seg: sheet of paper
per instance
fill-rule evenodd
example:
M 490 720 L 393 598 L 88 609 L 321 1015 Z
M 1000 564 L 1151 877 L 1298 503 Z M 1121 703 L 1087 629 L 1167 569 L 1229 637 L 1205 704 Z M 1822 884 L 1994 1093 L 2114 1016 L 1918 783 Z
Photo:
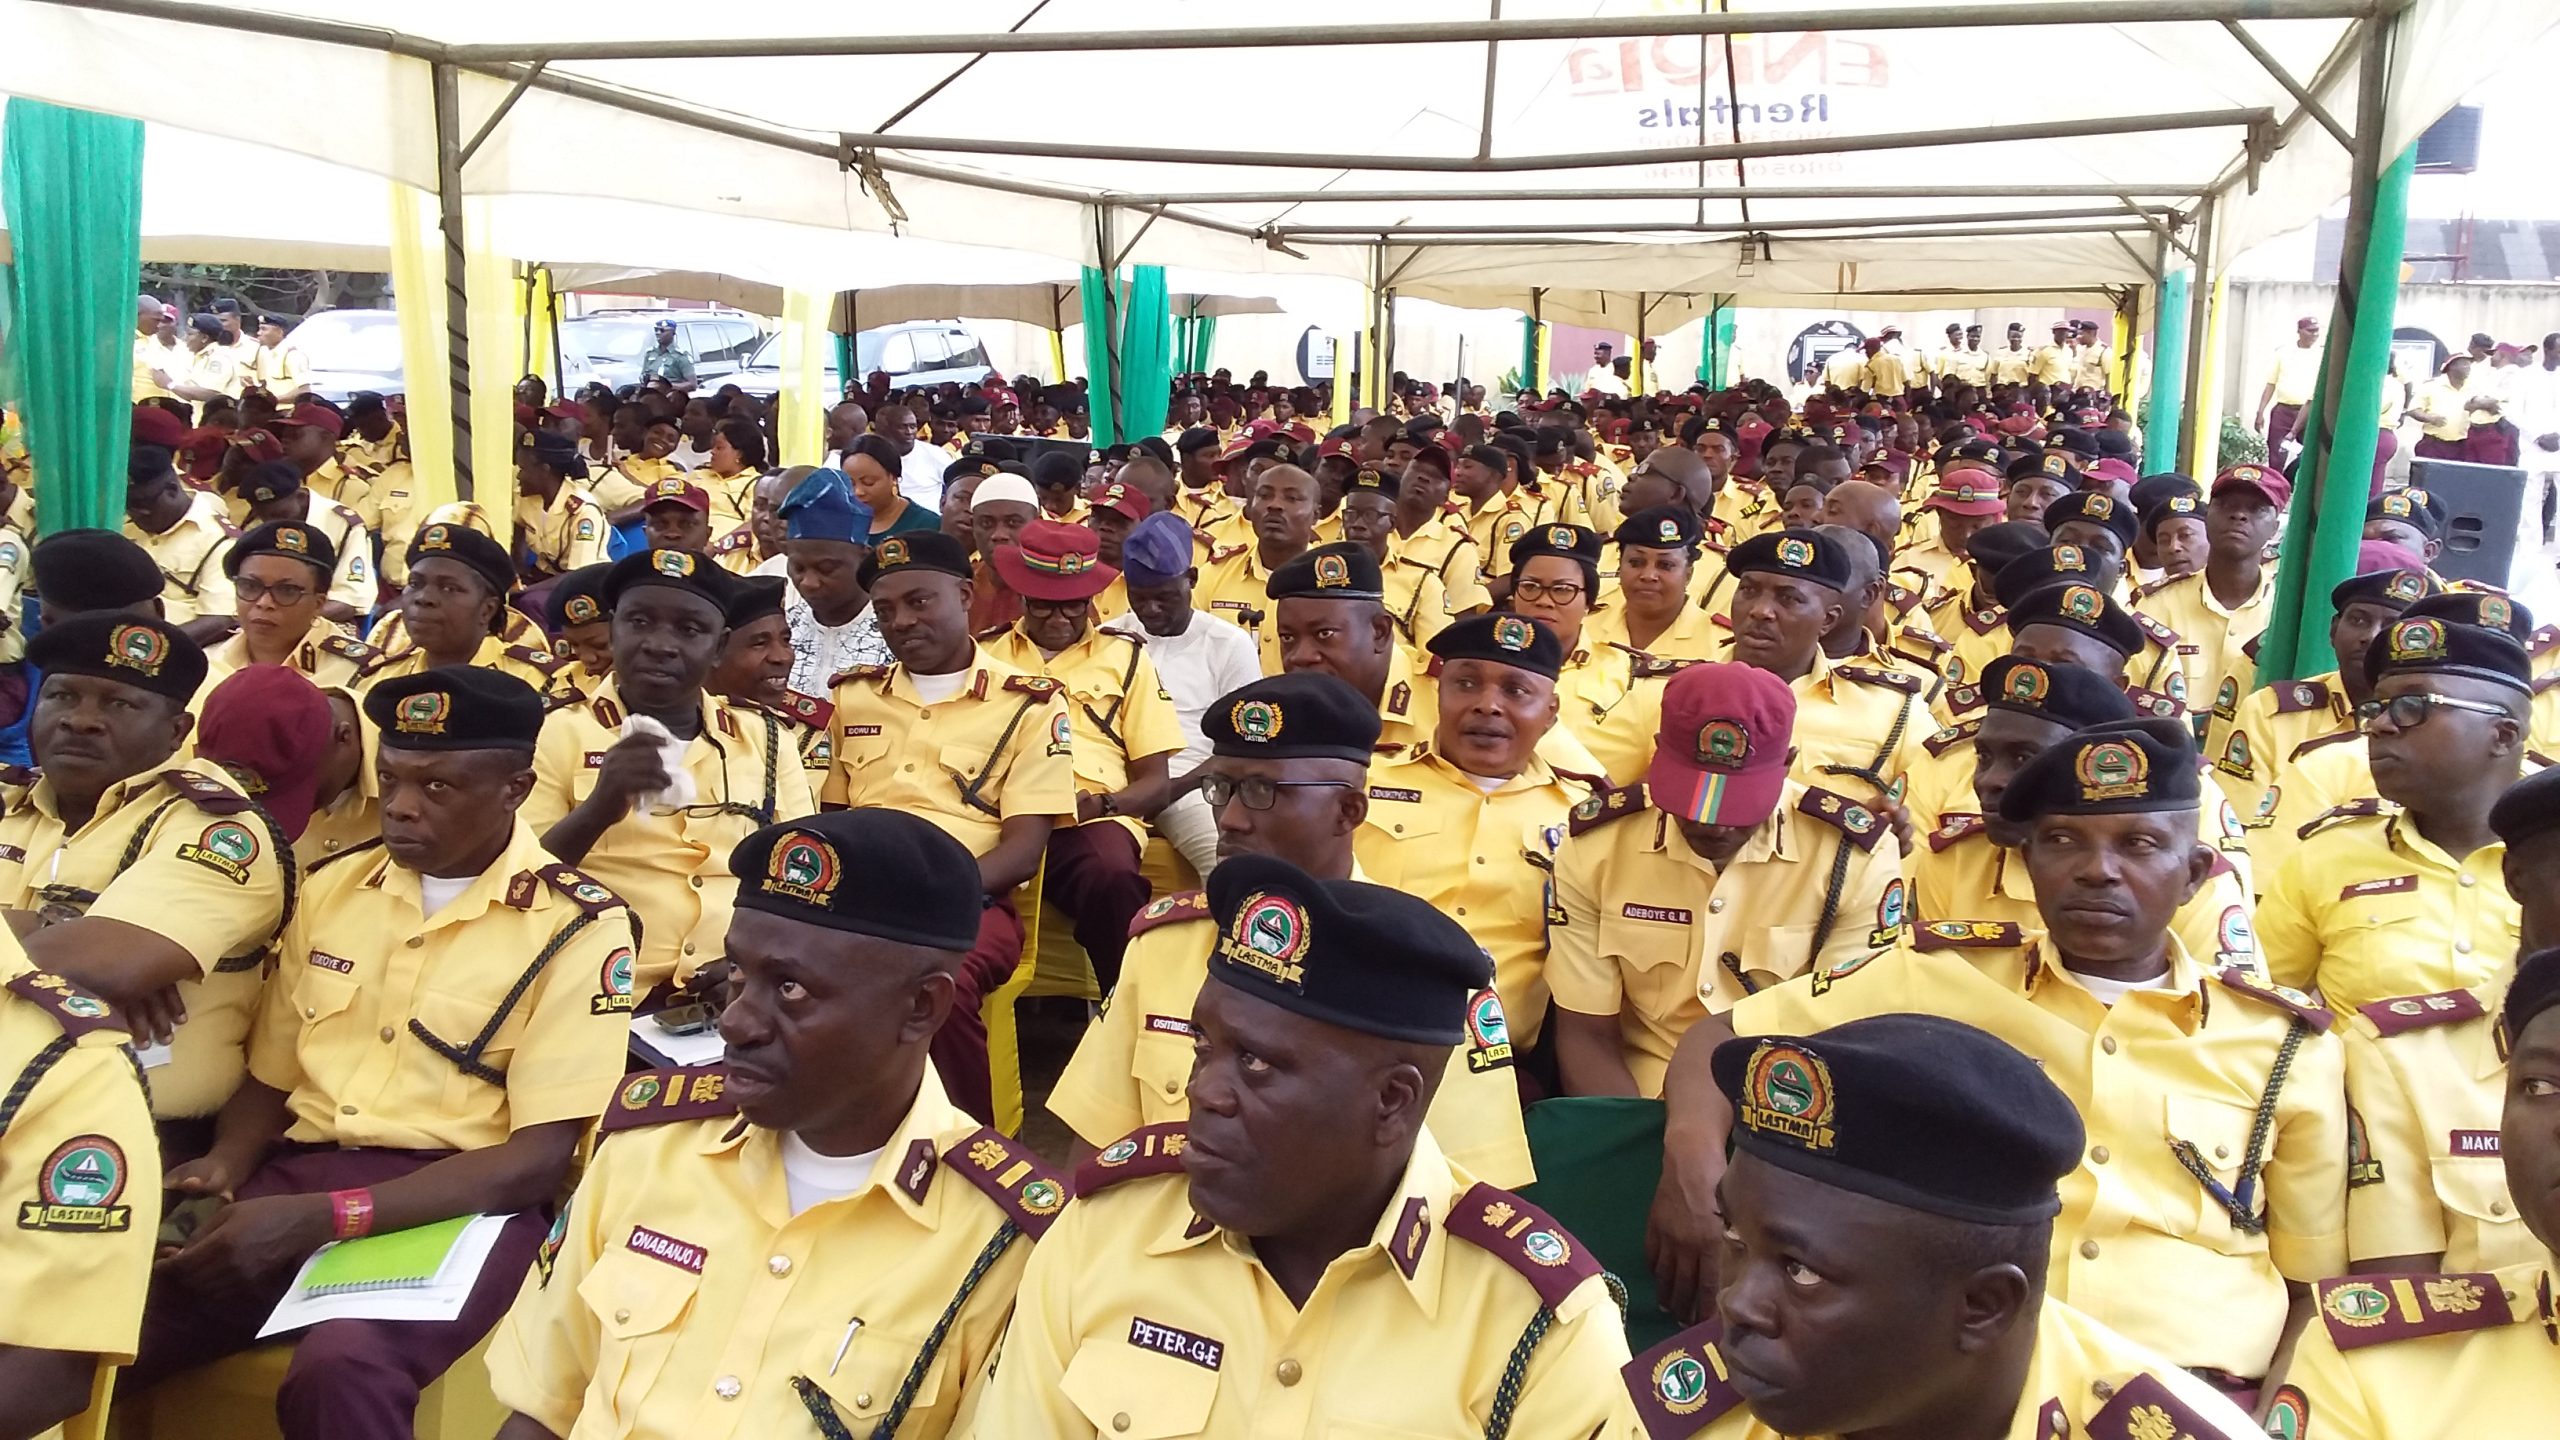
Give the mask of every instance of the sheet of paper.
M 308 1283 L 314 1264 L 332 1247 L 324 1246 L 307 1259 L 257 1335 L 263 1339 L 334 1319 L 450 1321 L 459 1315 L 509 1217 L 502 1215 L 477 1215 L 463 1231 L 434 1280 L 424 1285 L 320 1296 L 309 1294 Z

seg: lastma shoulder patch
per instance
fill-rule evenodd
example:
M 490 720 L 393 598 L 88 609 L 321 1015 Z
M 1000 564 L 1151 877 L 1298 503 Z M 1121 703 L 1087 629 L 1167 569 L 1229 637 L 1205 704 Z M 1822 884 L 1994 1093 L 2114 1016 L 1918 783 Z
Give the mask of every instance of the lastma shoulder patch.
M 2334 1344 L 2343 1351 L 2394 1341 L 2498 1327 L 2512 1322 L 2514 1316 L 2497 1275 L 2481 1273 L 2432 1275 L 2415 1274 L 2354 1277 L 2317 1282 L 2315 1292 L 2322 1320 Z
M 1509 1067 L 1513 1063 L 1514 1049 L 1504 1009 L 1496 990 L 1488 987 L 1477 992 L 1470 1000 L 1466 1018 L 1466 1063 L 1471 1073 L 1480 1073 Z
M 21 1205 L 17 1223 L 21 1230 L 119 1233 L 131 1229 L 131 1207 L 117 1204 L 126 1187 L 130 1172 L 123 1149 L 116 1141 L 102 1134 L 82 1134 L 65 1141 L 46 1158 L 36 1174 L 38 1199 Z
M 251 877 L 251 867 L 261 852 L 259 837 L 250 827 L 231 820 L 220 820 L 206 827 L 195 841 L 181 844 L 175 852 L 178 858 L 211 870 L 238 885 L 246 886 Z
M 1741 1394 L 1730 1382 L 1728 1369 L 1720 1351 L 1721 1322 L 1713 1319 L 1674 1336 L 1639 1355 L 1620 1369 L 1623 1382 L 1649 1440 L 1689 1440 L 1741 1403 Z

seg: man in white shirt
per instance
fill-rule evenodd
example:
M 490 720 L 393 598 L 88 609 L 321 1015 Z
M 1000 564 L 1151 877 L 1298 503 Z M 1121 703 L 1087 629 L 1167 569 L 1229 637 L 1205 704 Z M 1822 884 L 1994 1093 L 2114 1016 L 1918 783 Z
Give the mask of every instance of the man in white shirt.
M 1142 638 L 1161 684 L 1173 701 L 1185 745 L 1168 766 L 1179 797 L 1156 815 L 1152 825 L 1204 878 L 1216 864 L 1218 836 L 1215 816 L 1196 789 L 1182 783 L 1211 753 L 1200 720 L 1217 699 L 1261 677 L 1258 653 L 1253 637 L 1232 623 L 1192 607 L 1192 588 L 1197 578 L 1191 527 L 1176 514 L 1158 511 L 1137 522 L 1122 544 L 1121 566 L 1131 611 L 1103 628 Z
M 2519 430 L 2521 466 L 2527 474 L 2515 561 L 2510 573 L 2521 579 L 2531 568 L 2537 581 L 2548 582 L 2552 578 L 2555 555 L 2555 508 L 2560 508 L 2560 331 L 2543 336 L 2538 362 L 2511 371 L 2509 412 Z
M 852 492 L 841 470 L 812 470 L 781 501 L 778 512 L 784 522 L 788 586 L 783 607 L 794 655 L 789 689 L 809 697 L 831 694 L 835 676 L 858 666 L 891 664 L 891 657 L 867 595 L 855 579 L 867 555 L 872 513 Z
M 1622 397 L 1628 394 L 1627 383 L 1616 373 L 1613 355 L 1613 346 L 1606 341 L 1594 345 L 1592 365 L 1585 374 L 1577 393 L 1598 393 Z
M 887 439 L 902 457 L 898 491 L 910 503 L 939 514 L 943 499 L 943 476 L 952 455 L 937 445 L 918 445 L 918 422 L 913 409 L 900 403 L 881 407 L 874 415 L 871 430 Z
M 2317 391 L 2322 369 L 2321 322 L 2311 315 L 2299 318 L 2295 342 L 2277 351 L 2258 403 L 2255 427 L 2264 433 L 2269 461 L 2281 463 L 2283 443 L 2297 431 L 2303 409 Z

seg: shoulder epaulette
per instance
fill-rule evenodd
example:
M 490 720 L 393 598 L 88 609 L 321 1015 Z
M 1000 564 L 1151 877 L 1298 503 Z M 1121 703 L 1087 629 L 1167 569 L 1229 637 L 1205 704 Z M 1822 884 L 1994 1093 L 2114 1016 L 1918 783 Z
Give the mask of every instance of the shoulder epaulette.
M 564 864 L 554 864 L 541 868 L 539 877 L 590 915 L 625 904 L 624 900 L 610 889 L 574 868 Z
M 2242 652 L 2244 657 L 2250 660 L 2253 665 L 2257 662 L 2263 641 L 2263 635 L 2250 638 L 2242 644 Z
M 364 854 L 379 848 L 384 844 L 383 839 L 378 835 L 311 862 L 303 867 L 304 878 L 354 855 Z
M 1897 616 L 1907 612 L 1921 598 L 1920 593 L 1889 582 L 1887 586 L 1886 597 Z
M 1646 789 L 1642 782 L 1634 785 L 1610 789 L 1592 796 L 1573 807 L 1568 820 L 1569 833 L 1577 836 L 1647 808 Z
M 1454 1201 L 1443 1225 L 1452 1235 L 1478 1245 L 1520 1272 L 1550 1310 L 1560 1306 L 1581 1283 L 1604 1272 L 1600 1264 L 1577 1239 L 1543 1211 L 1507 1191 L 1479 1182 Z
M 1942 814 L 1939 825 L 1926 838 L 1932 852 L 1941 852 L 1959 842 L 1987 832 L 1987 818 L 1981 814 L 1966 812 L 1951 812 Z
M 2368 796 L 2346 802 L 2330 809 L 2315 817 L 2298 828 L 2298 838 L 2306 839 L 2329 826 L 2351 820 L 2378 817 L 2384 813 L 2383 802 L 2377 797 Z
M 985 1193 L 1019 1229 L 1036 1241 L 1043 1236 L 1069 1197 L 1067 1178 L 1051 1168 L 1023 1144 L 989 1127 L 981 1127 L 956 1145 L 942 1149 L 942 1161 Z
M 1862 850 L 1872 850 L 1885 828 L 1876 814 L 1862 804 L 1831 791 L 1814 787 L 1807 787 L 1797 807 L 1800 812 L 1841 830 L 1850 842 Z
M 1133 938 L 1163 925 L 1210 918 L 1211 914 L 1205 890 L 1194 889 L 1157 898 L 1137 912 L 1130 922 L 1129 937 Z
M 2236 966 L 2220 972 L 2217 978 L 2229 989 L 2291 1014 L 2317 1032 L 2326 1030 L 2334 1021 L 2334 1015 L 2309 996 L 2291 988 L 2253 977 L 2248 971 Z
M 737 1113 L 737 1103 L 725 1094 L 726 1071 L 722 1065 L 649 1070 L 626 1078 L 601 1118 L 600 1129 L 607 1133 L 676 1121 L 727 1116 Z
M 2008 922 L 1950 920 L 1929 922 L 1917 926 L 1913 933 L 1915 947 L 1923 952 L 1954 948 L 2008 948 L 2024 943 L 2024 933 L 2018 925 Z
M 2478 996 L 2470 990 L 2463 989 L 2381 1000 L 2357 1006 L 2358 1011 L 2381 1035 L 2388 1036 L 2482 1016 L 2487 1012 Z
M 2133 588 L 2132 598 L 2138 600 L 2143 599 L 2160 592 L 2186 578 L 2186 576 L 2165 576 L 2161 579 Z
M 2275 708 L 2278 714 L 2298 713 L 2327 706 L 2331 699 L 2329 687 L 2323 680 L 2308 680 L 2275 686 Z
M 1006 679 L 1003 689 L 1043 697 L 1056 693 L 1061 687 L 1057 680 L 1043 676 L 1017 675 Z
M 993 625 L 973 633 L 973 639 L 983 644 L 994 641 L 1015 628 L 1013 621 Z
M 1942 755 L 1957 745 L 1970 741 L 1979 729 L 1982 720 L 1978 717 L 1959 722 L 1936 732 L 1923 741 L 1924 747 L 1933 755 Z
M 1187 1126 L 1177 1122 L 1140 1128 L 1103 1148 L 1076 1169 L 1072 1191 L 1079 1197 L 1090 1196 L 1106 1188 L 1133 1179 L 1176 1172 L 1182 1168 L 1181 1157 L 1187 1145 Z
M 854 680 L 876 681 L 889 676 L 892 667 L 877 665 L 860 665 L 834 673 L 830 678 L 829 685 L 831 690 L 835 687 Z
M 237 814 L 252 808 L 254 803 L 249 797 L 226 788 L 203 776 L 181 769 L 170 769 L 159 772 L 159 778 L 198 808 L 210 814 L 227 815 Z
M 1623 1382 L 1649 1440 L 1690 1440 L 1743 1402 L 1741 1394 L 1725 1377 L 1729 1371 L 1717 1349 L 1722 1330 L 1720 1320 L 1712 1319 L 1678 1334 L 1639 1355 L 1620 1369 Z
M 1211 564 L 1218 564 L 1232 559 L 1244 553 L 1247 547 L 1243 541 L 1232 546 L 1221 548 L 1213 542 L 1209 545 L 1205 559 Z
M 1907 695 L 1920 695 L 1925 688 L 1925 682 L 1915 675 L 1888 669 L 1844 665 L 1835 667 L 1835 673 L 1852 680 L 1896 690 Z
M 567 658 L 542 647 L 518 644 L 505 647 L 503 653 L 506 658 L 538 668 L 548 676 L 569 663 Z
M 381 653 L 373 647 L 350 637 L 338 634 L 331 634 L 322 638 L 318 646 L 323 652 L 357 661 L 361 663 L 370 661 Z
M 748 546 L 753 540 L 752 527 L 741 526 L 715 542 L 708 553 L 716 556 L 728 554 Z
M 1965 714 L 1982 707 L 1986 700 L 1979 683 L 1969 682 L 1948 687 L 1944 697 L 1950 714 Z
M 93 1030 L 125 1030 L 125 1024 L 105 1001 L 63 977 L 47 972 L 36 971 L 17 975 L 6 982 L 6 988 L 51 1014 L 66 1035 L 75 1039 Z
M 780 708 L 793 718 L 811 726 L 823 728 L 831 722 L 834 708 L 830 700 L 803 694 L 794 690 L 787 692 Z
M 2124 692 L 2139 714 L 2161 718 L 2178 718 L 2186 713 L 2186 706 L 2175 696 L 2163 691 L 2155 691 L 2128 685 Z
M 2394 1341 L 2493 1328 L 2513 1323 L 2514 1317 L 2500 1280 L 2493 1274 L 2420 1275 L 2404 1274 L 2326 1280 L 2314 1284 L 2321 1317 L 2333 1343 L 2341 1352 Z
M 1697 660 L 1659 657 L 1647 654 L 1638 653 L 1633 656 L 1631 673 L 1633 678 L 1642 679 L 1661 678 L 1675 675 L 1694 664 L 1701 663 Z
M 2173 647 L 2179 643 L 2180 637 L 2175 630 L 2154 618 L 2139 612 L 2132 612 L 2137 626 L 2148 638 L 2164 647 Z
M 367 678 L 399 657 L 386 650 L 376 649 L 373 655 L 360 663 L 358 678 Z
M 2151 1440 L 2164 1435 L 2205 1436 L 2226 1433 L 2223 1427 L 2186 1404 L 2163 1382 L 2149 1373 L 2138 1373 L 2123 1381 L 2105 1406 L 2087 1420 L 2085 1429 L 2092 1440 Z
M 1907 625 L 1900 627 L 1899 636 L 1920 645 L 1936 654 L 1943 654 L 1955 648 L 1953 643 L 1934 632 Z

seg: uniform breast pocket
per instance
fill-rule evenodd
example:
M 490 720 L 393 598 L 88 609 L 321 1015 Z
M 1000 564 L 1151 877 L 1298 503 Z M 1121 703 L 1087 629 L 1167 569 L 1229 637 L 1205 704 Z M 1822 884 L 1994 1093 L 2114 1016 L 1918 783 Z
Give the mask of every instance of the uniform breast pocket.
M 2501 1159 L 2494 1155 L 2456 1155 L 2435 1158 L 2431 1163 L 2431 1178 L 2435 1193 L 2445 1209 L 2468 1218 L 2481 1228 L 2503 1225 L 2517 1217 Z
M 2226 1254 L 2252 1254 L 2265 1249 L 2264 1236 L 2241 1231 L 2223 1197 L 2236 1197 L 2255 1124 L 2255 1107 L 2208 1097 L 2173 1095 L 2166 1098 L 2166 1132 L 2178 1156 L 2171 1161 L 2190 1173 L 2187 1183 L 2167 1192 L 2179 1198 L 2165 1204 L 2163 1219 L 2174 1234 L 2185 1233 Z M 2260 1182 L 2249 1196 L 2251 1212 L 2263 1214 L 2264 1186 Z M 2200 1167 L 2211 1180 L 2211 1187 L 2191 1170 Z
M 419 1025 L 451 1052 L 466 1052 L 498 1011 L 504 994 L 486 994 L 463 990 L 440 990 L 429 986 L 420 993 L 416 1017 Z M 529 999 L 520 1001 L 476 1058 L 479 1064 L 504 1075 L 530 1007 Z M 476 1109 L 470 1095 L 471 1087 L 486 1087 L 488 1080 L 469 1076 L 456 1065 L 452 1070 L 446 1089 L 448 1104 Z M 457 1056 L 448 1053 L 444 1058 L 452 1062 Z
M 1702 1007 L 1700 993 L 1705 979 L 1691 963 L 1694 941 L 1687 925 L 1605 917 L 1599 929 L 1600 958 L 1618 965 L 1626 1006 L 1638 1013 L 1665 1020 Z
M 961 745 L 944 745 L 936 751 L 936 762 L 954 784 L 964 789 L 974 782 L 986 777 L 986 788 L 993 789 L 996 778 L 989 764 L 990 753 L 986 748 Z
M 296 1005 L 306 1039 L 335 1028 L 343 1014 L 356 998 L 360 987 L 354 979 L 336 973 L 315 962 L 307 967 L 312 972 L 299 978 L 294 990 Z
M 924 1346 L 925 1336 L 864 1325 L 846 1342 L 842 1330 L 827 1331 L 815 1337 L 800 1359 L 799 1370 L 821 1388 L 856 1434 L 869 1435 L 890 1410 Z M 959 1398 L 947 1348 L 928 1364 L 898 1431 L 915 1435 L 937 1430 L 933 1417 L 947 1417 Z M 841 1361 L 836 1358 L 839 1345 L 844 1347 Z
M 1370 804 L 1368 822 L 1392 839 L 1400 842 L 1433 837 L 1441 832 L 1442 826 L 1435 808 L 1419 802 L 1419 792 L 1399 791 L 1396 787 L 1373 785 L 1370 789 Z M 1401 794 L 1413 794 L 1411 801 L 1397 797 Z
M 1761 927 L 1745 932 L 1741 954 L 1742 963 L 1756 985 L 1761 986 L 1790 979 L 1804 972 L 1811 964 L 1815 925 Z M 1857 917 L 1844 916 L 1835 919 L 1835 927 L 1857 923 Z
M 1187 1083 L 1194 1059 L 1193 1037 L 1186 1031 L 1178 1033 L 1169 1027 L 1189 1024 L 1178 1017 L 1149 1015 L 1143 1019 L 1145 1028 L 1135 1042 L 1132 1064 L 1133 1076 L 1140 1092 L 1141 1110 L 1148 1125 L 1180 1120 L 1187 1116 Z
M 1204 1433 L 1218 1389 L 1218 1371 L 1190 1360 L 1142 1349 L 1118 1338 L 1102 1338 L 1082 1344 L 1063 1373 L 1059 1389 L 1100 1433 L 1118 1440 L 1164 1440 Z
M 627 1433 L 675 1346 L 677 1334 L 699 1284 L 699 1275 L 686 1267 L 622 1250 L 604 1254 L 579 1284 L 578 1294 L 595 1318 L 600 1334 L 595 1374 L 589 1393 L 611 1406 L 618 1433 Z
M 849 767 L 857 782 L 880 774 L 879 767 L 888 759 L 891 743 L 888 738 L 877 733 L 877 727 L 854 727 L 858 729 L 872 729 L 872 734 L 857 734 L 840 731 L 833 740 L 834 752 Z

